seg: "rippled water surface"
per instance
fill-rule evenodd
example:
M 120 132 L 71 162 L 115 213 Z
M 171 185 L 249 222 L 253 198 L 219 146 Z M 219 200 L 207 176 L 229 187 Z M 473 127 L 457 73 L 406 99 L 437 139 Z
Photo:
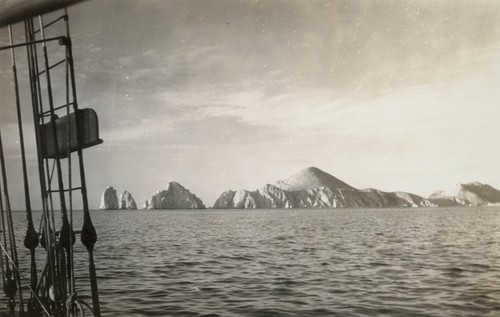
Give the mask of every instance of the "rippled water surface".
M 95 253 L 103 315 L 108 316 L 500 316 L 500 207 L 483 208 L 360 210 L 313 210 L 141 211 L 97 211 L 92 214 L 99 236 Z M 76 257 L 80 262 L 77 273 L 86 272 L 85 253 L 81 246 Z M 15 215 L 20 232 L 24 220 L 22 212 Z M 28 260 L 26 250 L 20 250 L 21 262 Z M 74 217 L 80 222 L 81 213 Z

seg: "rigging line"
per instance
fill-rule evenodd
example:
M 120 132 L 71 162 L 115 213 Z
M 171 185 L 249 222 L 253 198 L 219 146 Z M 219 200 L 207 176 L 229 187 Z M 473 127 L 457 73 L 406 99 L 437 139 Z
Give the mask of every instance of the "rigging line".
M 51 235 L 50 221 L 48 221 L 49 217 L 49 201 L 45 195 L 46 189 L 46 183 L 45 179 L 46 175 L 44 169 L 44 161 L 42 155 L 42 145 L 43 143 L 41 138 L 39 108 L 43 111 L 43 101 L 41 93 L 41 88 L 39 76 L 36 75 L 38 71 L 38 61 L 36 45 L 31 45 L 26 48 L 29 73 L 33 117 L 36 143 L 38 168 L 42 202 L 43 215 L 43 219 L 45 219 L 44 228 L 45 235 L 42 234 L 42 243 L 45 242 L 45 247 L 47 256 L 47 260 L 51 269 L 53 266 Z M 35 37 L 33 31 L 33 19 L 30 18 L 24 21 L 25 31 L 25 35 L 26 41 L 29 41 Z M 52 269 L 49 274 L 51 282 L 54 278 L 55 274 Z M 50 196 L 50 203 L 52 206 L 52 201 Z M 43 124 L 43 116 L 41 119 Z
M 75 234 L 69 231 L 69 226 L 67 214 L 67 210 L 65 196 L 63 191 L 64 189 L 59 151 L 59 145 L 54 110 L 54 103 L 52 89 L 47 46 L 44 41 L 42 44 L 45 66 L 45 71 L 47 83 L 47 89 L 49 101 L 49 106 L 51 114 L 51 119 L 50 123 L 52 127 L 52 132 L 55 149 L 55 157 L 57 172 L 57 177 L 59 193 L 61 212 L 62 224 L 60 232 L 59 241 L 64 248 L 69 252 L 69 236 Z M 40 14 L 38 17 L 39 21 L 41 38 L 45 39 L 45 33 L 43 29 L 43 18 Z
M 3 201 L 1 185 L 1 180 L 0 182 L 0 203 L 1 221 L 3 237 L 3 240 L 7 243 L 5 228 Z M 2 286 L 5 285 L 6 279 L 5 280 L 5 275 L 3 261 L 3 257 L 4 256 L 0 255 L 0 260 L 2 272 L 2 282 L 3 282 Z M 9 267 L 7 258 L 5 259 L 6 263 L 6 271 L 8 271 Z M 1 239 L 1 234 L 0 237 Z
M 22 118 L 19 93 L 19 88 L 15 54 L 14 48 L 11 49 L 12 68 L 14 79 L 16 105 L 18 122 L 22 167 L 24 187 L 26 211 L 27 227 L 24 243 L 25 247 L 30 250 L 31 269 L 30 274 L 32 287 L 36 286 L 37 274 L 35 254 L 35 249 L 39 243 L 39 238 L 37 233 L 34 228 L 32 215 L 28 177 L 26 162 L 26 157 L 24 139 L 24 135 L 22 123 Z M 10 44 L 13 45 L 13 39 L 12 28 L 9 24 L 8 28 Z
M 56 227 L 54 215 L 54 202 L 52 186 L 52 181 L 55 169 L 55 165 L 56 163 L 54 159 L 52 166 L 52 170 L 50 170 L 49 161 L 48 159 L 43 160 L 45 161 L 46 172 L 48 176 L 47 184 L 48 190 L 47 194 L 49 199 L 50 207 L 48 215 L 48 220 L 50 224 L 52 229 L 50 232 L 51 237 L 52 241 L 56 242 Z M 55 252 L 56 256 L 58 255 L 58 251 L 55 247 Z
M 7 240 L 6 238 L 6 244 L 8 240 L 11 250 L 11 254 L 13 251 L 12 236 L 10 224 L 9 219 L 9 212 L 11 208 L 10 205 L 9 195 L 7 186 L 7 182 L 6 171 L 3 153 L 3 147 L 2 143 L 1 130 L 0 132 L 0 161 L 2 180 L 3 187 L 2 189 L 5 197 L 4 201 L 5 205 L 5 212 L 7 213 L 6 218 L 7 226 L 7 230 L 3 230 L 9 235 L 9 239 Z
M 94 315 L 94 313 L 91 306 L 86 302 L 84 300 L 80 299 L 79 302 L 85 306 L 91 311 L 92 315 L 93 317 Z
M 7 257 L 18 274 L 18 275 L 27 286 L 34 297 L 39 303 L 46 314 L 50 317 L 51 315 L 46 308 L 31 286 L 26 282 L 26 279 L 17 265 L 15 264 L 13 259 L 9 256 L 7 251 L 2 243 L 0 243 L 0 247 Z
M 9 299 L 9 309 L 11 313 L 14 313 L 15 307 L 15 296 L 17 292 L 17 285 L 15 280 L 12 280 L 12 272 L 9 265 L 8 257 L 8 253 L 5 251 L 6 259 L 5 257 L 6 268 L 4 272 L 3 263 L 3 256 L 4 255 L 0 254 L 0 259 L 2 263 L 2 286 L 5 294 Z M 8 243 L 6 235 L 4 210 L 3 205 L 2 190 L 0 185 L 0 206 L 3 236 L 6 245 Z
M 92 307 L 82 299 L 76 299 L 76 294 L 77 293 L 73 294 L 71 298 L 67 300 L 66 306 L 68 307 L 74 302 L 76 302 L 77 303 L 72 305 L 77 305 L 77 306 L 81 313 L 82 317 L 85 317 L 85 312 L 84 307 L 88 308 L 91 314 L 91 316 L 95 316 Z M 68 308 L 67 313 L 67 317 L 70 317 L 70 311 Z
M 71 294 L 75 291 L 74 264 L 74 258 L 73 235 L 70 235 L 70 248 L 68 253 L 69 277 L 69 290 Z M 68 177 L 69 189 L 73 188 L 72 183 L 72 166 L 71 143 L 71 133 L 70 124 L 71 120 L 67 120 L 67 146 L 68 168 Z M 70 232 L 73 232 L 73 200 L 72 189 L 69 192 L 69 220 Z M 70 102 L 69 87 L 69 63 L 67 62 L 66 63 L 66 103 L 68 106 Z M 69 119 L 70 111 L 69 105 L 66 109 L 67 115 Z M 66 57 L 68 56 L 68 50 L 66 47 Z M 68 58 L 66 58 L 66 62 L 68 60 Z M 77 124 L 75 121 L 75 125 Z
M 56 161 L 54 160 L 52 164 L 52 168 L 50 168 L 48 159 L 45 159 L 46 174 L 47 172 L 48 177 L 47 184 L 48 190 L 46 193 L 49 199 L 50 204 L 49 221 L 52 221 L 51 224 L 54 229 L 54 235 L 51 235 L 53 241 L 56 241 L 55 231 L 56 225 L 55 226 L 54 211 L 53 194 L 52 185 L 52 181 L 54 177 L 55 169 L 56 165 Z M 56 248 L 56 255 L 58 254 Z M 42 116 L 42 120 L 43 122 L 43 118 Z
M 1 221 L 2 228 L 3 238 L 6 244 L 7 242 L 6 231 L 5 224 L 5 220 L 3 204 L 2 186 L 0 186 L 0 203 Z M 6 270 L 8 271 L 10 270 L 9 265 L 7 258 L 5 259 L 6 263 Z M 5 283 L 5 276 L 3 276 L 3 279 Z
M 52 135 L 56 153 L 55 160 L 57 171 L 57 177 L 59 190 L 64 188 L 62 180 L 62 174 L 59 156 L 57 129 L 55 121 L 54 106 L 49 63 L 48 56 L 47 43 L 42 42 L 42 47 L 45 70 L 48 100 L 51 117 L 50 124 L 52 131 Z M 49 188 L 50 194 L 49 196 L 51 204 L 51 212 L 53 231 L 48 233 L 52 233 L 52 241 L 56 242 L 55 229 L 54 209 L 51 190 L 51 184 L 49 181 Z M 61 210 L 63 217 L 63 228 L 67 220 L 67 216 L 65 219 L 66 206 L 64 192 L 59 191 L 59 197 Z M 38 18 L 40 26 L 40 35 L 42 40 L 45 38 L 45 32 L 43 28 L 43 18 L 40 14 Z M 58 248 L 55 248 L 55 256 L 56 258 L 60 257 Z M 45 158 L 46 165 L 48 171 L 48 159 Z M 40 73 L 38 67 L 38 63 L 36 63 L 37 73 Z M 55 260 L 53 264 L 58 264 Z M 44 120 L 43 115 L 42 117 L 42 123 Z M 38 75 L 38 81 L 41 79 Z
M 49 183 L 51 183 L 53 179 L 55 170 L 55 159 L 53 162 L 51 171 L 49 175 Z
M 47 216 L 45 220 L 47 224 L 48 229 L 46 232 L 47 237 L 49 237 L 50 250 L 52 258 L 51 267 L 51 273 L 54 279 L 51 282 L 56 280 L 56 273 L 55 267 L 57 262 L 56 259 L 58 256 L 58 249 L 54 247 L 56 240 L 56 229 L 54 215 L 54 204 L 52 190 L 52 185 L 50 179 L 47 182 L 47 186 L 48 192 L 45 193 L 48 197 Z M 49 164 L 48 159 L 43 159 L 45 167 L 46 175 L 50 175 Z
M 14 232 L 14 227 L 12 217 L 12 212 L 10 204 L 6 171 L 5 162 L 5 156 L 4 158 L 1 130 L 0 131 L 0 165 L 2 173 L 2 177 L 3 189 L 5 198 L 5 202 L 7 215 L 7 220 L 8 230 L 11 247 L 12 258 L 14 259 L 14 264 L 18 265 L 17 251 Z M 18 274 L 14 273 L 14 277 L 18 285 L 19 308 L 21 313 L 24 313 L 24 305 L 21 286 L 21 282 Z
M 20 143 L 22 163 L 23 176 L 25 195 L 25 200 L 27 216 L 29 225 L 33 225 L 31 207 L 29 186 L 27 173 L 26 160 L 25 148 L 24 141 L 24 134 L 22 124 L 22 117 L 20 105 L 19 88 L 15 55 L 13 47 L 11 50 L 12 68 L 14 79 L 15 93 L 18 122 Z M 13 45 L 13 40 L 12 29 L 10 25 L 8 27 L 10 42 Z
M 0 264 L 2 276 L 2 288 L 5 284 L 5 277 L 4 279 L 5 273 L 3 260 L 3 256 L 0 255 Z M 1 238 L 0 240 L 0 244 L 2 244 Z
M 92 297 L 92 303 L 94 310 L 94 315 L 97 317 L 101 316 L 96 270 L 94 262 L 93 252 L 95 244 L 97 240 L 97 234 L 91 219 L 89 209 L 84 165 L 83 158 L 83 152 L 81 148 L 77 149 L 80 174 L 81 188 L 81 192 L 82 198 L 84 219 L 83 220 L 82 231 L 80 235 L 80 240 L 87 250 L 89 262 L 89 272 Z M 77 111 L 78 109 L 76 86 L 72 48 L 72 44 L 69 25 L 69 16 L 66 8 L 65 7 L 66 38 L 67 36 L 68 61 L 70 72 L 72 94 L 74 102 L 73 106 L 76 113 L 75 116 L 77 119 L 78 115 Z M 77 139 L 79 144 L 83 143 L 81 141 L 82 135 L 77 130 Z
M 47 274 L 48 268 L 48 262 L 47 260 L 44 264 L 39 281 L 38 282 L 35 289 L 36 295 L 39 292 L 42 285 L 43 280 Z
M 45 215 L 43 212 L 39 223 L 38 230 L 38 232 L 41 233 L 42 229 L 45 224 Z
M 33 55 L 34 77 L 36 81 L 36 86 L 39 109 L 40 113 L 44 113 L 42 91 L 40 79 L 38 75 L 40 72 L 38 61 L 38 54 L 37 45 L 32 45 Z M 55 169 L 55 161 L 52 167 L 52 171 L 50 171 L 49 166 L 48 160 L 45 158 L 46 175 L 49 175 L 48 185 L 48 194 L 47 213 L 52 216 L 52 228 L 55 228 L 55 221 L 53 215 L 54 205 L 51 187 L 51 184 Z M 56 237 L 55 234 L 55 230 L 51 230 L 50 216 L 45 219 L 49 219 L 48 224 L 48 232 L 47 236 L 51 237 L 52 241 L 55 241 Z M 32 41 L 36 40 L 36 33 L 34 30 L 33 19 L 30 19 L 30 40 Z M 45 119 L 43 115 L 37 114 L 38 120 L 38 125 L 45 126 Z M 43 182 L 45 182 L 45 175 L 43 179 Z M 42 158 L 42 165 L 44 161 Z M 48 208 L 50 203 L 50 209 Z M 57 255 L 57 249 L 55 254 Z M 40 144 L 41 149 L 42 144 Z

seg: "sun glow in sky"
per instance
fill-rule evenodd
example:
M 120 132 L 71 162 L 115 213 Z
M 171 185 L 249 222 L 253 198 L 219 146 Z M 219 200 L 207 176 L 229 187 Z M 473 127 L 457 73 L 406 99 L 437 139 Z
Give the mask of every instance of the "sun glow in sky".
M 288 176 L 308 166 L 316 166 L 357 188 L 374 187 L 383 190 L 401 190 L 427 196 L 435 190 L 452 188 L 458 182 L 481 181 L 500 189 L 500 141 L 500 4 L 496 1 L 387 1 L 365 0 L 310 1 L 288 0 L 248 1 L 216 0 L 212 1 L 109 0 L 85 2 L 70 8 L 70 13 L 80 105 L 95 108 L 100 118 L 102 145 L 85 151 L 90 205 L 95 208 L 105 187 L 112 184 L 119 192 L 128 189 L 140 205 L 149 196 L 172 180 L 178 181 L 211 206 L 220 193 L 228 189 L 254 189 Z M 23 209 L 18 149 L 9 54 L 0 53 L 0 86 L 2 131 L 10 165 L 11 189 L 15 207 Z M 34 152 L 30 150 L 32 186 L 37 182 Z M 2 45 L 8 41 L 6 30 L 2 28 L 0 35 Z M 26 111 L 25 122 L 33 122 Z

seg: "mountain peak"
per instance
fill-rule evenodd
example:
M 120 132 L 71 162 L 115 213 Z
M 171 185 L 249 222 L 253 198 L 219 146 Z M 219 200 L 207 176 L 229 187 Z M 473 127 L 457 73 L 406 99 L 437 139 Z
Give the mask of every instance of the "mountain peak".
M 312 166 L 305 168 L 298 173 L 312 173 L 319 174 L 324 173 L 322 174 L 327 174 L 327 173 L 323 171 L 316 167 Z
M 275 185 L 281 189 L 290 191 L 316 189 L 314 188 L 324 187 L 329 188 L 333 190 L 340 189 L 354 189 L 353 187 L 331 175 L 323 171 L 316 167 L 311 166 L 306 168 L 284 180 L 277 181 Z
M 462 187 L 466 187 L 470 186 L 469 187 L 473 186 L 475 187 L 488 186 L 487 184 L 483 184 L 479 182 L 475 181 L 476 182 L 461 183 L 460 186 Z

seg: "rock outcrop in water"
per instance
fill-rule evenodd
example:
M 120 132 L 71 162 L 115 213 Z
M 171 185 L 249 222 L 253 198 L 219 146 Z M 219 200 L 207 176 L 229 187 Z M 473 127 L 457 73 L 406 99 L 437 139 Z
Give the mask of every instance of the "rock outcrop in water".
M 269 184 L 260 189 L 253 191 L 242 190 L 234 191 L 229 190 L 221 194 L 214 204 L 213 208 L 223 209 L 228 208 L 379 208 L 402 207 L 428 207 L 434 205 L 426 199 L 413 194 L 402 192 L 385 192 L 375 189 L 367 189 L 359 190 L 336 178 L 314 167 L 309 167 L 285 180 L 278 181 L 273 185 Z
M 496 204 L 500 204 L 500 191 L 489 185 L 476 182 L 470 183 L 458 184 L 454 191 L 447 193 L 443 191 L 439 191 L 434 193 L 429 197 L 429 201 L 441 207 L 458 206 L 480 206 Z
M 147 209 L 204 209 L 206 208 L 202 201 L 188 190 L 178 183 L 176 182 L 170 182 L 165 190 L 160 190 L 155 194 L 151 198 L 145 202 L 144 207 Z
M 119 209 L 134 210 L 138 209 L 137 208 L 137 205 L 132 195 L 126 190 L 120 195 L 119 202 Z
M 102 195 L 100 204 L 99 209 L 106 210 L 115 210 L 119 209 L 118 199 L 117 197 L 116 188 L 115 190 L 112 186 L 108 186 L 105 190 Z

